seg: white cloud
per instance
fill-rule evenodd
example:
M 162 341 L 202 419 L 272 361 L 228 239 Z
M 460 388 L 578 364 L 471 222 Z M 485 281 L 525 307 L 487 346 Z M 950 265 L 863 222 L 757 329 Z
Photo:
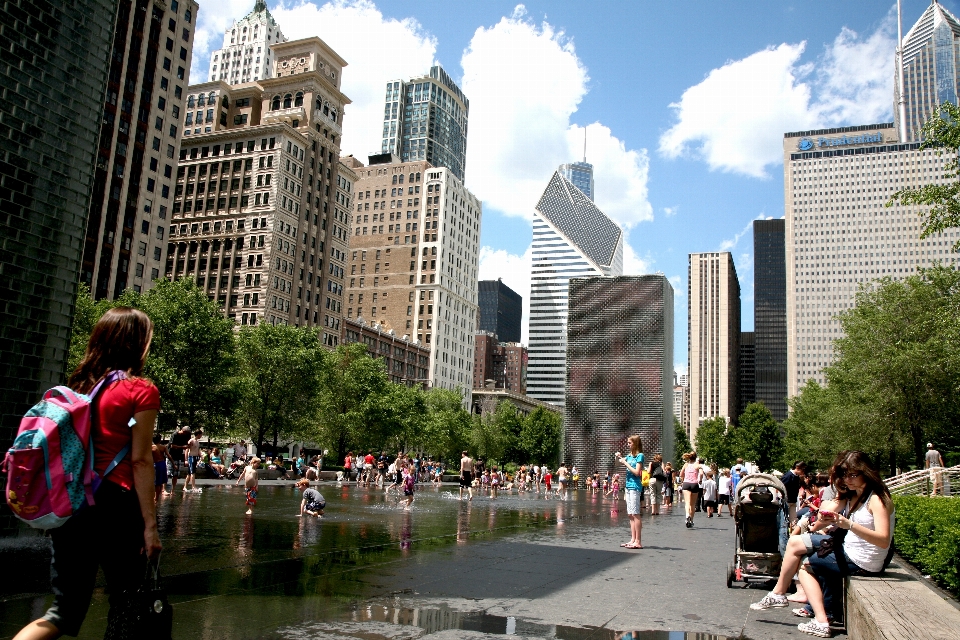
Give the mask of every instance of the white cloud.
M 507 251 L 486 246 L 481 248 L 479 255 L 479 280 L 494 280 L 501 278 L 506 285 L 523 297 L 522 342 L 528 345 L 528 336 L 532 247 L 530 247 L 521 255 L 512 254 Z
M 413 18 L 397 19 L 385 17 L 372 1 L 366 0 L 336 0 L 323 4 L 292 1 L 278 4 L 270 9 L 285 36 L 292 40 L 316 36 L 321 38 L 349 63 L 342 75 L 342 90 L 353 102 L 345 108 L 342 148 L 344 154 L 352 153 L 365 163 L 367 154 L 380 150 L 384 88 L 387 81 L 427 73 L 434 62 L 437 45 L 436 40 Z M 202 5 L 194 48 L 193 83 L 204 82 L 208 76 L 210 51 L 221 47 L 224 30 L 252 9 L 253 0 L 209 0 Z
M 730 251 L 738 246 L 738 244 L 742 237 L 752 230 L 753 223 L 753 219 L 751 219 L 742 230 L 731 239 L 726 239 L 722 241 L 719 247 L 718 251 Z M 755 219 L 763 219 L 763 214 L 761 214 Z
M 588 72 L 576 53 L 572 40 L 546 22 L 534 24 L 522 5 L 491 27 L 478 27 L 462 58 L 463 76 L 462 88 L 471 101 L 467 164 L 467 184 L 489 206 L 508 215 L 529 218 L 552 172 L 562 163 L 581 159 L 585 129 L 570 122 L 587 90 Z M 605 125 L 594 123 L 587 126 L 587 159 L 594 165 L 598 207 L 626 228 L 653 217 L 647 198 L 648 160 L 646 150 L 629 150 Z
M 666 217 L 672 217 L 676 215 L 679 211 L 679 206 L 674 206 L 670 207 L 664 207 L 663 212 Z
M 896 43 L 892 30 L 893 22 L 889 14 L 875 32 L 864 38 L 845 27 L 814 64 L 800 61 L 806 47 L 806 42 L 769 47 L 740 60 L 730 61 L 709 73 L 702 82 L 686 89 L 677 103 L 672 104 L 678 121 L 660 137 L 659 152 L 669 158 L 687 156 L 700 157 L 713 170 L 741 173 L 752 177 L 766 177 L 768 167 L 782 163 L 782 134 L 788 131 L 873 122 L 890 117 L 894 55 Z
M 642 275 L 650 273 L 651 261 L 647 258 L 641 258 L 635 251 L 625 236 L 624 240 L 623 271 L 623 275 Z
M 681 297 L 686 297 L 686 288 L 682 285 L 684 285 L 684 279 L 679 275 L 669 276 L 668 280 L 674 288 L 675 299 Z

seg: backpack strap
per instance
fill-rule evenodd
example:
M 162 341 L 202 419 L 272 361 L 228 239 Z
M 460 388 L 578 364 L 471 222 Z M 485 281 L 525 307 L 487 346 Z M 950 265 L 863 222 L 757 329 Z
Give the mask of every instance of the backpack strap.
M 89 394 L 91 409 L 91 427 L 89 441 L 89 450 L 87 455 L 88 465 L 85 471 L 84 486 L 88 504 L 95 505 L 94 493 L 100 481 L 116 468 L 116 466 L 131 452 L 131 445 L 125 446 L 110 463 L 102 476 L 97 479 L 94 467 L 95 454 L 92 423 L 98 416 L 96 400 L 102 390 L 116 381 L 127 379 L 127 373 L 118 369 L 110 372 L 96 384 Z
M 126 456 L 130 453 L 131 449 L 131 445 L 127 445 L 119 452 L 109 464 L 105 470 L 103 474 L 102 478 L 104 478 L 112 472 Z

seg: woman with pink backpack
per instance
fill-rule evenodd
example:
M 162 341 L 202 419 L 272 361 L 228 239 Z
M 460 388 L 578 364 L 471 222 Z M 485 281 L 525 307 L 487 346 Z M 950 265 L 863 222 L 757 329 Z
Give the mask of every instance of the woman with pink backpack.
M 160 404 L 159 392 L 151 382 L 141 377 L 153 334 L 153 323 L 143 312 L 129 307 L 118 307 L 107 311 L 94 327 L 84 357 L 68 383 L 73 392 L 92 395 L 90 430 L 94 453 L 94 471 L 102 480 L 93 495 L 95 504 L 79 508 L 65 523 L 51 531 L 53 546 L 52 572 L 53 604 L 44 616 L 30 623 L 15 636 L 15 640 L 39 640 L 78 635 L 90 604 L 98 567 L 103 568 L 110 594 L 110 613 L 107 626 L 124 624 L 119 618 L 126 606 L 125 592 L 132 593 L 143 583 L 148 559 L 157 559 L 161 549 L 155 513 L 154 490 L 154 469 L 151 438 Z

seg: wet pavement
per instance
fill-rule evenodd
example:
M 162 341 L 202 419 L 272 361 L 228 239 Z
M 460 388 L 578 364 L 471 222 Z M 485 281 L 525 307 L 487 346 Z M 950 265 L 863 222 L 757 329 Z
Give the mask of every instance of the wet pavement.
M 174 639 L 362 639 L 531 638 L 668 640 L 722 638 L 802 638 L 788 609 L 753 613 L 747 605 L 763 596 L 762 589 L 726 589 L 725 570 L 733 555 L 733 519 L 698 517 L 694 529 L 684 528 L 681 506 L 662 516 L 644 515 L 643 550 L 624 550 L 618 545 L 629 538 L 625 503 L 573 491 L 566 499 L 511 495 L 460 502 L 456 487 L 422 487 L 411 510 L 398 508 L 396 495 L 385 496 L 383 491 L 327 482 L 318 487 L 328 503 L 323 519 L 297 518 L 301 496 L 290 483 L 263 483 L 254 516 L 246 516 L 242 489 L 223 484 L 205 485 L 203 493 L 165 496 L 158 510 L 163 544 L 162 570 L 175 612 Z M 50 601 L 46 594 L 22 594 L 0 601 L 0 639 L 12 637 L 22 624 L 42 614 Z M 80 638 L 101 638 L 106 624 L 106 595 L 98 589 Z

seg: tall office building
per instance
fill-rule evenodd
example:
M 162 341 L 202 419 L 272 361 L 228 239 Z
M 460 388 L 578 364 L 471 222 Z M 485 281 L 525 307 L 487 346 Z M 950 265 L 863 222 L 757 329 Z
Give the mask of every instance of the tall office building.
M 649 456 L 660 452 L 667 461 L 674 457 L 673 387 L 673 288 L 663 275 L 575 278 L 570 280 L 566 386 L 567 396 L 564 419 L 564 458 L 581 469 L 605 471 L 614 468 L 614 452 L 627 450 L 626 438 L 635 434 L 641 435 L 644 452 Z
M 566 370 L 568 281 L 573 277 L 621 276 L 623 267 L 623 235 L 620 227 L 599 210 L 587 196 L 559 173 L 555 172 L 542 195 L 533 216 L 533 227 L 529 342 L 528 395 L 536 399 L 560 405 L 564 405 Z
M 960 79 L 960 21 L 937 1 L 933 0 L 916 23 L 907 34 L 903 43 L 903 96 L 905 115 L 905 142 L 919 141 L 921 127 L 943 102 L 958 104 L 958 89 Z M 894 77 L 894 108 L 896 129 L 900 131 L 900 74 L 895 68 Z
M 703 421 L 715 417 L 723 417 L 729 422 L 736 422 L 738 415 L 740 312 L 740 288 L 733 257 L 729 252 L 689 254 L 688 280 L 688 351 L 690 394 L 690 436 L 695 445 L 696 430 Z
M 193 0 L 171 1 L 169 6 L 140 1 L 120 1 L 115 23 L 113 49 L 110 62 L 92 196 L 84 244 L 80 280 L 88 286 L 97 299 L 118 297 L 126 289 L 145 290 L 160 276 L 166 249 L 165 227 L 169 222 L 174 177 L 180 140 L 180 121 L 185 104 L 183 95 L 191 62 L 198 5 Z
M 386 90 L 381 153 L 397 155 L 403 161 L 425 161 L 436 167 L 447 167 L 459 181 L 464 182 L 469 108 L 469 101 L 449 75 L 439 66 L 433 66 L 427 75 L 405 81 L 395 80 L 387 83 Z
M 685 387 L 675 384 L 673 388 L 673 416 L 682 423 L 682 416 L 684 404 Z
M 63 382 L 70 341 L 82 247 L 94 177 L 114 23 L 117 13 L 117 0 L 79 0 L 75 2 L 12 0 L 0 5 L 0 23 L 5 44 L 0 73 L 4 93 L 0 106 L 0 240 L 3 249 L 0 284 L 0 359 L 3 363 L 0 381 L 0 445 L 5 449 L 12 442 L 21 417 L 45 390 Z M 0 531 L 15 527 L 12 516 L 0 514 Z
M 747 405 L 757 400 L 756 391 L 755 348 L 755 332 L 741 332 L 739 342 L 738 369 L 738 400 L 737 417 L 744 412 Z
M 191 277 L 240 324 L 276 323 L 322 327 L 322 342 L 330 347 L 340 343 L 343 293 L 351 219 L 354 172 L 339 162 L 343 107 L 351 101 L 340 91 L 340 73 L 346 62 L 318 37 L 272 45 L 275 58 L 274 78 L 232 86 L 218 81 L 188 87 L 187 109 L 205 99 L 205 111 L 214 108 L 212 124 L 197 125 L 193 110 L 186 111 L 165 274 L 170 278 Z
M 843 336 L 836 314 L 853 306 L 859 284 L 887 276 L 899 280 L 938 261 L 956 266 L 958 257 L 949 250 L 960 234 L 955 228 L 920 241 L 920 214 L 924 207 L 883 206 L 896 190 L 928 184 L 949 184 L 943 170 L 950 158 L 946 155 L 938 157 L 933 149 L 921 151 L 917 142 L 900 144 L 892 123 L 786 133 L 784 139 L 787 289 L 788 394 L 793 397 L 810 378 L 824 385 L 823 368 L 833 361 L 832 340 Z
M 754 252 L 754 325 L 755 399 L 764 403 L 777 421 L 781 422 L 787 418 L 787 336 L 786 297 L 787 293 L 785 230 L 786 220 L 756 220 L 753 224 Z
M 273 60 L 272 46 L 287 41 L 266 5 L 265 0 L 256 0 L 253 10 L 225 30 L 222 48 L 211 53 L 210 62 L 209 81 L 222 81 L 232 85 L 253 82 L 273 77 Z
M 482 212 L 482 204 L 449 169 L 431 167 L 426 161 L 400 162 L 391 153 L 370 157 L 370 166 L 356 169 L 359 179 L 357 183 L 347 291 L 347 318 L 358 317 L 415 339 L 430 349 L 429 386 L 465 390 L 465 406 L 469 406 L 473 382 L 474 338 L 477 322 L 478 259 Z
M 559 170 L 560 174 L 580 190 L 592 201 L 594 198 L 594 182 L 593 165 L 585 162 L 581 162 L 569 163 L 560 165 Z
M 499 279 L 480 281 L 478 289 L 479 299 L 479 317 L 478 330 L 493 333 L 503 342 L 510 342 L 519 343 L 521 339 L 522 309 L 522 297 Z

